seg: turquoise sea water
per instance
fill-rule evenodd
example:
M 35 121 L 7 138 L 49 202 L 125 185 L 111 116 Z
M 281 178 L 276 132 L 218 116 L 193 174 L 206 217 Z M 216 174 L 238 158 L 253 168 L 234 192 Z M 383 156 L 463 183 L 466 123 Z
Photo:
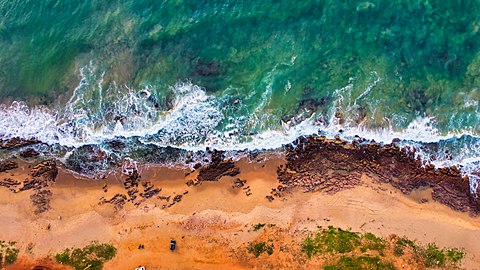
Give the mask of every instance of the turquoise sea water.
M 5 103 L 0 109 L 0 137 L 5 138 L 17 136 L 38 138 L 47 143 L 73 147 L 89 144 L 102 145 L 105 141 L 120 136 L 158 145 L 195 149 L 211 146 L 224 149 L 261 148 L 277 147 L 302 135 L 317 133 L 333 134 L 342 129 L 345 137 L 356 135 L 387 141 L 399 136 L 408 144 L 435 142 L 441 147 L 429 148 L 444 165 L 478 163 L 480 148 L 479 137 L 480 61 L 480 1 L 427 0 L 395 1 L 241 1 L 187 1 L 15 0 L 0 0 L 0 96 Z M 445 149 L 454 157 L 446 157 Z

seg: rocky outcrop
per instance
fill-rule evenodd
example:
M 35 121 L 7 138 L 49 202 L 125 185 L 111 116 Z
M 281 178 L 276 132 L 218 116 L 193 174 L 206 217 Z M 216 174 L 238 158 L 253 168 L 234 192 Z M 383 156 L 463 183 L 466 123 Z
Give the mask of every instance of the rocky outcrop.
M 40 141 L 33 139 L 26 139 L 17 137 L 2 141 L 0 144 L 0 149 L 12 149 L 21 147 L 34 144 L 40 143 Z
M 12 170 L 18 168 L 18 164 L 16 162 L 12 161 L 3 161 L 5 162 L 0 162 L 0 172 L 4 172 L 10 170 Z
M 19 192 L 31 190 L 34 192 L 30 196 L 32 204 L 35 207 L 34 214 L 40 214 L 49 210 L 50 208 L 50 201 L 53 193 L 48 188 L 49 184 L 56 181 L 55 180 L 58 174 L 58 170 L 55 161 L 51 160 L 47 160 L 39 163 L 32 168 L 30 173 L 30 177 L 22 181 L 15 180 L 8 178 L 0 181 L 0 185 L 9 189 L 13 192 Z M 18 167 L 17 163 L 11 163 L 9 167 Z
M 46 160 L 34 166 L 31 170 L 31 175 L 34 177 L 42 177 L 45 181 L 54 182 L 58 174 L 58 170 L 56 164 L 56 162 L 52 160 Z
M 240 169 L 236 166 L 234 162 L 230 159 L 226 160 L 222 152 L 220 151 L 214 151 L 212 154 L 212 158 L 210 164 L 201 168 L 199 174 L 197 178 L 200 182 L 205 181 L 217 181 L 223 176 L 234 176 L 240 174 Z
M 39 154 L 37 151 L 32 148 L 29 148 L 25 150 L 20 153 L 20 156 L 24 158 L 30 158 L 36 156 L 40 155 Z
M 287 149 L 287 165 L 278 169 L 278 178 L 281 184 L 286 187 L 287 191 L 294 188 L 301 188 L 304 192 L 317 191 L 323 191 L 329 193 L 333 193 L 359 185 L 361 181 L 361 174 L 366 173 L 382 182 L 388 183 L 407 194 L 418 187 L 429 187 L 433 189 L 432 198 L 456 210 L 480 213 L 480 202 L 471 193 L 468 178 L 462 177 L 461 173 L 456 167 L 446 168 L 436 168 L 431 165 L 422 166 L 422 161 L 415 158 L 415 149 L 402 149 L 393 144 L 381 145 L 375 142 L 367 143 L 360 140 L 349 143 L 338 139 L 331 140 L 320 137 L 300 138 Z

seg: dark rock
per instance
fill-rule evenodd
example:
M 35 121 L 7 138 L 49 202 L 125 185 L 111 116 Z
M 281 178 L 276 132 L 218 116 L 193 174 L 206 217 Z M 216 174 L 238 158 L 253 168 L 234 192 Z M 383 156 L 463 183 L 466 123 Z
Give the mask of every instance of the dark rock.
M 242 188 L 245 184 L 248 181 L 246 180 L 245 180 L 238 178 L 236 179 L 235 179 L 233 184 L 232 187 L 235 188 Z
M 46 160 L 34 166 L 31 170 L 31 175 L 34 177 L 38 177 L 42 176 L 45 181 L 54 182 L 58 174 L 58 170 L 56 164 L 56 162 L 52 160 Z
M 311 137 L 307 138 L 301 138 L 294 142 L 297 147 L 287 147 L 287 165 L 277 170 L 279 182 L 288 190 L 299 188 L 306 192 L 319 191 L 333 193 L 360 185 L 362 173 L 366 173 L 382 182 L 389 183 L 403 192 L 408 194 L 413 190 L 425 186 L 433 188 L 432 199 L 447 205 L 456 210 L 480 213 L 480 200 L 477 200 L 470 190 L 469 180 L 463 177 L 457 167 L 436 169 L 433 165 L 426 164 L 423 168 L 421 161 L 415 157 L 415 149 L 402 149 L 392 144 L 381 145 L 372 141 L 368 144 L 352 143 L 338 143 L 338 140 L 330 140 L 318 137 Z M 276 189 L 275 193 L 282 193 Z
M 183 196 L 184 195 L 179 195 L 181 194 L 177 195 L 176 195 L 173 200 L 173 203 L 177 203 L 180 202 Z
M 18 168 L 18 164 L 16 162 L 12 161 L 6 161 L 4 162 L 0 162 L 0 172 L 4 172 L 8 170 L 12 170 Z
M 193 167 L 195 170 L 200 168 L 202 165 L 200 163 L 196 163 Z
M 0 181 L 0 186 L 6 187 L 10 189 L 14 189 L 15 188 L 21 184 L 19 181 L 13 179 L 7 178 Z
M 48 186 L 47 181 L 40 179 L 26 179 L 23 181 L 23 185 L 20 189 L 20 191 L 31 190 L 39 190 L 47 187 Z
M 240 173 L 239 168 L 235 166 L 235 163 L 231 160 L 224 160 L 223 152 L 217 151 L 212 152 L 212 159 L 211 163 L 207 166 L 202 167 L 199 172 L 197 179 L 202 182 L 203 181 L 217 181 L 223 176 L 234 176 Z
M 113 204 L 115 209 L 119 210 L 120 209 L 125 205 L 127 198 L 127 196 L 123 194 L 116 194 L 110 199 L 101 198 L 100 202 L 97 204 L 101 205 L 106 203 Z
M 36 208 L 34 212 L 36 214 L 40 214 L 45 212 L 49 210 L 50 208 L 50 201 L 52 196 L 52 192 L 50 190 L 46 190 L 42 189 L 44 190 L 38 190 L 33 194 L 30 197 L 32 203 L 35 207 Z
M 37 151 L 32 148 L 29 148 L 25 150 L 20 153 L 20 156 L 24 158 L 28 158 L 36 156 L 40 155 L 39 154 Z
M 12 149 L 21 147 L 34 144 L 40 143 L 40 141 L 33 139 L 25 139 L 17 137 L 4 141 L 2 141 L 0 145 L 0 149 Z

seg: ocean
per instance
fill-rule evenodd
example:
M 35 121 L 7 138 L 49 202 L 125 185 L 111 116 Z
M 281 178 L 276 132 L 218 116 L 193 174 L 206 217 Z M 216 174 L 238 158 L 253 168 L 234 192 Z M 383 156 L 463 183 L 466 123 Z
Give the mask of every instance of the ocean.
M 234 152 L 242 150 L 278 149 L 299 137 L 313 134 L 350 140 L 357 136 L 387 144 L 397 137 L 396 144 L 416 147 L 420 158 L 439 167 L 456 165 L 470 178 L 472 190 L 476 190 L 478 177 L 471 173 L 480 170 L 480 89 L 480 1 L 397 0 L 393 1 L 259 1 L 237 0 L 172 1 L 30 0 L 0 0 L 0 121 L 0 140 L 17 137 L 42 141 L 35 147 L 45 156 L 54 157 L 79 173 L 89 175 L 107 171 L 127 160 L 158 163 L 183 162 L 186 155 L 211 148 Z M 0 150 L 0 158 L 10 156 L 12 151 Z M 101 161 L 91 157 L 99 154 L 109 156 Z M 75 161 L 81 160 L 86 165 L 79 168 Z

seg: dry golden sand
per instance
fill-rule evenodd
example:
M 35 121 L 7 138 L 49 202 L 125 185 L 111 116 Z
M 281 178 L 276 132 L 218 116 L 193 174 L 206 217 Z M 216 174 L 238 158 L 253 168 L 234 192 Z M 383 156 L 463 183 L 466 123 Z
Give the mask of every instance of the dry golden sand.
M 436 242 L 439 246 L 460 247 L 465 249 L 467 256 L 462 266 L 468 269 L 480 269 L 480 218 L 457 212 L 432 200 L 428 190 L 417 191 L 407 196 L 387 185 L 377 183 L 364 175 L 362 186 L 332 195 L 298 192 L 270 202 L 264 198 L 277 185 L 276 170 L 282 159 L 273 159 L 264 163 L 254 163 L 240 162 L 241 173 L 238 177 L 246 180 L 252 191 L 252 196 L 246 196 L 245 190 L 232 188 L 233 177 L 225 177 L 218 181 L 190 187 L 185 184 L 186 180 L 194 178 L 194 174 L 185 177 L 185 171 L 155 167 L 145 168 L 141 171 L 143 181 L 150 181 L 162 189 L 161 195 L 181 194 L 188 191 L 181 202 L 162 210 L 163 201 L 156 199 L 148 199 L 137 208 L 128 202 L 123 209 L 116 211 L 111 204 L 97 205 L 101 197 L 109 198 L 118 193 L 125 193 L 119 176 L 111 176 L 105 180 L 95 182 L 74 178 L 70 173 L 60 172 L 56 183 L 50 188 L 53 193 L 50 212 L 35 216 L 29 197 L 32 191 L 13 193 L 5 188 L 0 188 L 0 240 L 17 241 L 22 255 L 18 265 L 7 269 L 24 269 L 32 266 L 33 261 L 57 253 L 68 247 L 82 247 L 94 240 L 113 243 L 118 249 L 117 256 L 105 265 L 105 269 L 133 269 L 139 265 L 145 265 L 149 269 L 249 269 L 253 267 L 263 268 L 257 264 L 252 264 L 253 256 L 235 250 L 244 250 L 245 243 L 262 236 L 263 232 L 253 232 L 252 225 L 259 223 L 273 224 L 285 234 L 270 237 L 294 238 L 295 232 L 306 229 L 313 231 L 319 226 L 331 225 L 359 232 L 371 232 L 385 237 L 391 234 L 404 235 L 421 243 Z M 265 267 L 288 268 L 302 263 L 301 259 L 281 257 L 280 253 L 266 261 Z M 11 177 L 23 179 L 22 168 L 13 173 L 1 173 L 0 178 Z M 173 253 L 168 250 L 170 238 L 176 238 L 179 248 Z M 108 193 L 101 190 L 106 180 L 108 184 Z M 25 252 L 30 242 L 33 246 L 29 253 Z M 139 250 L 137 246 L 144 243 L 145 249 Z M 420 203 L 425 197 L 429 202 Z M 407 262 L 397 261 L 398 266 Z M 42 266 L 51 263 L 44 260 Z

